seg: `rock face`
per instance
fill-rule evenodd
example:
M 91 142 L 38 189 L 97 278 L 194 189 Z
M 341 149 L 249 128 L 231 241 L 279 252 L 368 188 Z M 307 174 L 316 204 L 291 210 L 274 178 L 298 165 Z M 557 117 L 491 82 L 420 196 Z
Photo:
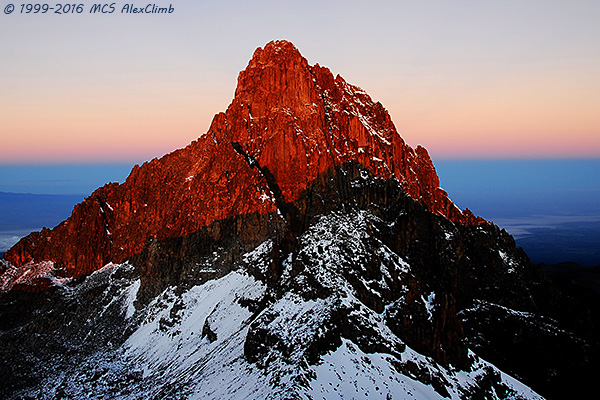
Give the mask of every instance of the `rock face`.
M 535 392 L 505 373 L 512 375 L 548 398 L 580 398 L 591 391 L 598 368 L 597 327 L 585 318 L 585 310 L 554 289 L 507 233 L 492 225 L 462 225 L 432 213 L 405 193 L 397 180 L 378 178 L 356 163 L 347 163 L 320 174 L 294 203 L 279 203 L 277 212 L 247 214 L 217 221 L 188 236 L 153 240 L 126 263 L 105 268 L 86 277 L 36 293 L 14 290 L 0 294 L 0 372 L 8 383 L 0 389 L 2 398 L 158 398 L 231 399 L 350 398 L 354 397 L 401 398 L 504 399 L 541 399 Z
M 317 65 L 311 67 L 290 42 L 276 41 L 256 50 L 247 68 L 240 73 L 234 99 L 226 112 L 216 115 L 208 132 L 187 147 L 133 169 L 123 185 L 109 184 L 97 190 L 74 209 L 72 216 L 53 229 L 30 234 L 7 252 L 5 258 L 14 266 L 26 268 L 43 261 L 52 261 L 58 273 L 72 277 L 85 276 L 111 262 L 120 262 L 140 252 L 149 240 L 186 236 L 216 221 L 239 215 L 255 213 L 263 214 L 275 211 L 277 201 L 293 202 L 318 175 L 329 169 L 350 161 L 359 163 L 376 176 L 397 179 L 408 194 L 432 211 L 458 223 L 479 224 L 485 221 L 458 209 L 440 187 L 438 178 L 427 151 L 420 146 L 414 150 L 405 143 L 396 130 L 387 111 L 358 87 L 348 84 L 340 76 L 334 77 L 328 69 Z
M 472 306 L 473 297 L 501 301 L 478 287 L 493 288 L 511 301 L 529 309 L 537 309 L 531 301 L 530 267 L 509 236 L 492 225 L 473 226 L 457 224 L 430 212 L 405 193 L 397 180 L 378 178 L 356 163 L 346 163 L 320 174 L 294 202 L 277 204 L 279 212 L 247 214 L 217 221 L 185 237 L 154 239 L 127 263 L 100 270 L 80 282 L 73 281 L 38 294 L 14 290 L 0 295 L 0 373 L 11 383 L 0 390 L 0 396 L 9 399 L 46 397 L 51 398 L 165 398 L 234 399 L 343 398 L 360 397 L 368 392 L 378 398 L 405 398 L 416 392 L 428 398 L 476 398 L 497 393 L 524 399 L 539 399 L 535 393 L 470 352 L 460 311 Z M 350 366 L 356 366 L 349 381 L 357 379 L 356 388 L 333 389 L 349 379 L 341 377 Z M 512 257 L 504 261 L 497 249 L 501 249 Z M 518 330 L 528 321 L 516 321 Z
M 410 148 L 401 140 L 384 108 L 358 89 L 319 66 L 309 66 L 290 42 L 273 42 L 256 51 L 247 69 L 240 74 L 236 96 L 226 112 L 216 115 L 208 133 L 185 148 L 135 168 L 124 183 L 103 186 L 75 208 L 71 217 L 54 229 L 31 234 L 10 250 L 1 264 L 0 317 L 0 397 L 5 399 L 52 398 L 136 399 L 140 398 L 239 399 L 387 398 L 518 399 L 562 398 L 582 398 L 593 392 L 600 365 L 598 310 L 561 293 L 505 231 L 456 208 L 441 188 L 426 150 Z

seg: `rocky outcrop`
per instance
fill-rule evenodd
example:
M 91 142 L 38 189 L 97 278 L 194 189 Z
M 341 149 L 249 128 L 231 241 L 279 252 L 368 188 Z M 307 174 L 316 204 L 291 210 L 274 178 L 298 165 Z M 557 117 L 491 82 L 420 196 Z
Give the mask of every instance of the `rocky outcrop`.
M 22 271 L 12 274 L 18 277 L 30 266 L 43 261 L 54 262 L 55 274 L 73 277 L 85 276 L 111 262 L 120 262 L 140 252 L 150 240 L 187 236 L 217 221 L 252 213 L 264 214 L 276 211 L 276 196 L 288 203 L 295 201 L 318 175 L 329 169 L 347 162 L 357 162 L 378 177 L 397 179 L 407 193 L 431 211 L 461 224 L 478 224 L 486 222 L 457 208 L 439 186 L 439 180 L 426 150 L 421 147 L 413 149 L 406 144 L 396 130 L 387 111 L 364 92 L 320 65 L 310 66 L 290 42 L 276 41 L 256 50 L 247 68 L 240 73 L 234 99 L 226 112 L 215 116 L 208 132 L 187 147 L 134 168 L 124 184 L 107 184 L 76 206 L 69 218 L 53 229 L 33 233 L 20 241 L 6 253 L 5 259 Z M 4 289 L 11 287 L 11 281 L 4 277 Z M 277 190 L 268 183 L 269 178 L 278 184 Z
M 295 398 L 315 379 L 311 369 L 350 342 L 365 355 L 382 354 L 394 371 L 383 378 L 388 383 L 400 375 L 432 387 L 438 396 L 457 398 L 520 398 L 502 381 L 506 376 L 488 365 L 483 368 L 478 355 L 549 398 L 584 397 L 598 372 L 597 329 L 584 318 L 585 307 L 579 308 L 551 285 L 506 232 L 493 225 L 460 225 L 431 212 L 407 194 L 397 180 L 378 178 L 357 163 L 346 163 L 321 173 L 294 202 L 286 203 L 278 193 L 277 212 L 247 214 L 216 221 L 187 236 L 152 240 L 129 261 L 36 294 L 13 290 L 0 294 L 0 349 L 3 355 L 0 369 L 12 383 L 4 388 L 7 398 L 36 397 L 49 387 L 62 388 L 74 398 L 91 390 L 113 398 L 128 398 L 132 392 L 161 388 L 176 397 L 192 382 L 202 386 L 216 381 L 203 370 L 226 370 L 212 351 L 199 361 L 193 356 L 214 346 L 244 361 L 240 370 L 261 371 L 283 395 L 272 398 Z M 142 368 L 144 358 L 155 355 L 155 335 L 168 339 L 170 355 L 159 355 L 157 364 Z M 222 283 L 241 274 L 261 288 L 258 292 Z M 130 344 L 145 345 L 138 358 L 121 357 L 132 332 L 137 332 Z M 185 365 L 184 381 L 179 374 L 163 374 L 165 365 Z M 456 375 L 474 374 L 466 387 L 456 389 Z M 233 304 L 230 308 L 219 297 L 228 292 Z M 267 183 L 277 191 L 277 183 L 270 176 Z M 229 321 L 239 321 L 240 327 L 232 330 Z M 169 356 L 186 362 L 164 362 Z M 98 362 L 91 355 L 101 354 L 104 364 Z M 183 327 L 195 320 L 193 329 Z M 190 301 L 190 292 L 200 296 Z M 350 365 L 339 360 L 342 369 Z
M 414 396 L 464 398 L 540 398 L 501 371 L 508 372 L 549 398 L 581 398 L 592 391 L 598 371 L 598 311 L 589 297 L 577 303 L 558 290 L 505 231 L 455 207 L 441 187 L 426 149 L 408 147 L 396 131 L 387 112 L 360 89 L 331 74 L 326 68 L 309 65 L 290 42 L 273 42 L 256 51 L 246 70 L 240 74 L 234 100 L 225 113 L 217 114 L 207 134 L 185 148 L 134 168 L 124 184 L 107 184 L 75 207 L 72 216 L 54 229 L 31 234 L 11 249 L 0 263 L 2 289 L 20 289 L 0 292 L 0 372 L 7 382 L 0 390 L 2 398 L 183 398 L 302 398 L 321 385 L 319 398 L 334 394 L 352 365 L 358 368 L 352 380 L 356 384 L 361 373 L 377 397 Z M 367 390 L 356 386 L 335 396 L 369 395 Z M 59 274 L 77 279 L 56 279 Z

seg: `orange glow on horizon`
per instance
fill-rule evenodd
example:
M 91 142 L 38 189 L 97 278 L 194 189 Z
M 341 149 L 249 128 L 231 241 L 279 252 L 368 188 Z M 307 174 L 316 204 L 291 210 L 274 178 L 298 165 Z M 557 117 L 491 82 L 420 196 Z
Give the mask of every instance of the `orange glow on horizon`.
M 565 158 L 600 157 L 600 23 L 600 2 L 546 2 L 542 8 L 535 2 L 478 1 L 462 8 L 445 1 L 360 3 L 341 8 L 339 2 L 322 2 L 319 13 L 304 5 L 285 2 L 248 3 L 236 2 L 187 2 L 166 18 L 134 18 L 130 15 L 114 15 L 104 19 L 87 13 L 67 19 L 15 14 L 5 17 L 0 27 L 3 43 L 0 70 L 0 163 L 134 162 L 159 157 L 191 142 L 206 132 L 215 113 L 224 111 L 233 98 L 237 74 L 246 67 L 255 49 L 276 38 L 292 41 L 311 65 L 319 63 L 352 84 L 361 87 L 388 110 L 398 130 L 409 146 L 424 145 L 434 158 Z

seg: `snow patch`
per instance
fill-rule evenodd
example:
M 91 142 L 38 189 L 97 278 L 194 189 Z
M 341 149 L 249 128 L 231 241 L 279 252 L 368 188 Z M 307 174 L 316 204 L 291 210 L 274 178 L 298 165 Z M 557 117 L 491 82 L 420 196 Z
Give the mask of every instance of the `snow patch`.
M 504 264 L 508 266 L 507 272 L 510 273 L 514 273 L 515 271 L 515 266 L 518 266 L 518 263 L 514 261 L 511 257 L 508 256 L 508 254 L 501 250 L 498 250 L 498 253 L 504 263 Z
M 162 388 L 173 384 L 185 389 L 181 397 L 191 399 L 213 399 L 236 398 L 241 399 L 266 398 L 272 389 L 265 377 L 256 367 L 246 362 L 243 355 L 244 342 L 252 312 L 240 305 L 239 299 L 258 299 L 264 292 L 266 286 L 243 272 L 232 272 L 223 277 L 192 288 L 180 296 L 175 296 L 172 290 L 168 290 L 150 305 L 151 317 L 132 334 L 124 345 L 126 360 L 142 370 L 145 384 L 139 385 L 131 398 L 159 396 Z M 211 331 L 217 335 L 213 342 L 202 337 L 204 325 L 208 322 Z M 129 290 L 133 292 L 134 285 Z
M 134 305 L 134 302 L 137 296 L 137 294 L 141 285 L 141 281 L 142 280 L 138 279 L 125 290 L 125 300 L 123 304 L 125 311 L 125 318 L 128 319 L 132 317 L 135 313 L 136 309 Z
M 317 378 L 311 382 L 311 387 L 308 393 L 315 399 L 397 399 L 438 399 L 442 397 L 430 387 L 397 372 L 389 361 L 391 356 L 378 353 L 366 354 L 350 341 L 343 339 L 342 345 L 335 351 L 323 357 L 323 363 L 313 368 Z
M 435 299 L 435 293 L 431 292 L 426 299 L 422 296 L 421 297 L 425 305 L 426 310 L 428 314 L 428 319 L 429 321 L 433 321 L 433 316 L 432 312 L 433 312 L 435 307 L 434 303 Z

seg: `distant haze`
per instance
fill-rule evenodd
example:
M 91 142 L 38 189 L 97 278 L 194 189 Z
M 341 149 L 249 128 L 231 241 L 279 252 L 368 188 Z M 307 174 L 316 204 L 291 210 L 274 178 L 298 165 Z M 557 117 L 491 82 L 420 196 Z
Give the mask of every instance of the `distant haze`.
M 516 238 L 518 246 L 523 246 L 534 262 L 551 264 L 566 261 L 573 261 L 587 266 L 600 265 L 600 163 L 600 159 L 564 160 L 434 160 L 442 187 L 447 190 L 451 199 L 461 208 L 467 208 L 504 228 Z M 122 183 L 132 168 L 127 164 L 81 165 L 56 165 L 0 166 L 0 252 L 5 251 L 21 237 L 44 226 L 52 227 L 69 216 L 74 205 L 98 187 L 110 181 Z M 16 195 L 2 192 L 35 193 L 38 196 Z
M 444 160 L 434 161 L 442 185 L 448 192 L 451 199 L 461 208 L 467 208 L 504 228 L 515 237 L 518 245 L 523 247 L 534 262 L 550 264 L 571 261 L 587 266 L 600 265 L 600 159 L 574 160 Z
M 129 174 L 134 164 L 58 164 L 0 165 L 0 192 L 35 194 L 47 194 L 88 196 L 96 189 L 110 182 L 123 183 Z

